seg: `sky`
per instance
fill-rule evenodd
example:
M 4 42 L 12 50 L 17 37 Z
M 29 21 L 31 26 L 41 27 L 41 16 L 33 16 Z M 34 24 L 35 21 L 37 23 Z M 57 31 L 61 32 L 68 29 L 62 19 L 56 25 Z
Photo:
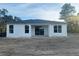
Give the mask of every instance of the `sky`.
M 61 11 L 61 7 L 63 6 L 63 3 L 0 3 L 0 9 L 4 8 L 8 10 L 10 12 L 7 14 L 20 17 L 22 20 L 33 19 L 40 19 L 53 20 L 58 20 L 58 19 L 60 16 L 59 12 Z M 76 11 L 78 12 L 79 10 L 79 4 L 74 3 L 74 4 L 71 5 L 75 6 Z

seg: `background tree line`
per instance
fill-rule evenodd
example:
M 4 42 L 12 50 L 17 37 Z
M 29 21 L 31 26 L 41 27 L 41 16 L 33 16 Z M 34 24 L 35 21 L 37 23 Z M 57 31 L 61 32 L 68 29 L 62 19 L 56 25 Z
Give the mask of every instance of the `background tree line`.
M 22 19 L 16 16 L 8 15 L 9 11 L 8 10 L 3 8 L 4 9 L 0 9 L 0 33 L 5 32 L 6 32 L 6 23 L 12 21 L 20 21 Z
M 76 10 L 75 10 L 75 7 L 73 6 L 70 3 L 67 3 L 65 4 L 61 7 L 61 12 L 60 12 L 60 19 L 64 19 L 67 23 L 68 26 L 67 26 L 68 27 L 67 30 L 68 30 L 68 32 L 79 33 L 79 13 L 76 14 Z M 76 15 L 75 15 L 76 14 Z

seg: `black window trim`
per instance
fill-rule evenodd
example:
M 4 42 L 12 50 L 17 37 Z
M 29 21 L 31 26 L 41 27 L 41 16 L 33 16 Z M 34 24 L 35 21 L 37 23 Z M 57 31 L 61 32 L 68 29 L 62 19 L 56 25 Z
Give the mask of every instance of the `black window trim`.
M 29 25 L 26 25 L 25 26 L 25 33 L 29 33 Z M 27 26 L 27 29 L 26 27 Z
M 54 25 L 54 33 L 57 33 L 57 25 Z
M 62 33 L 62 26 L 60 25 L 58 25 L 58 33 Z
M 62 33 L 62 25 L 58 25 L 54 25 L 53 29 L 54 28 L 54 33 Z M 57 27 L 55 30 L 55 26 Z M 56 29 L 58 31 L 55 32 Z M 58 27 L 60 26 L 60 28 Z
M 14 33 L 14 26 L 13 25 L 9 25 L 9 33 Z M 11 26 L 12 26 L 12 27 L 11 28 Z

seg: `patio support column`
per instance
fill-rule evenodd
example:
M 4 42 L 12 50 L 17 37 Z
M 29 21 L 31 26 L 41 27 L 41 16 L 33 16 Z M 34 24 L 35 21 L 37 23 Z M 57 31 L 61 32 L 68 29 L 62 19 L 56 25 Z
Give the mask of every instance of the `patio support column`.
M 48 28 L 49 33 L 49 37 L 52 37 L 53 33 L 52 30 L 53 32 L 53 26 L 50 24 Z
M 32 35 L 32 28 L 30 24 L 29 26 L 29 30 L 30 38 Z

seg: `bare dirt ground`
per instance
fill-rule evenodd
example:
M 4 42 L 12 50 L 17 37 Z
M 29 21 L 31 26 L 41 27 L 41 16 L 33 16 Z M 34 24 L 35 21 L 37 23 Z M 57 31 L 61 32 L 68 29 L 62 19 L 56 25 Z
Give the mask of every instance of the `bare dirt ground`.
M 19 38 L 15 39 L 11 38 L 0 38 L 0 55 L 3 56 L 79 56 L 79 33 L 75 33 L 73 34 L 68 34 L 68 37 L 66 38 L 64 37 L 60 38 L 56 37 L 55 39 L 55 37 L 51 38 L 41 38 L 43 37 L 39 38 Z

